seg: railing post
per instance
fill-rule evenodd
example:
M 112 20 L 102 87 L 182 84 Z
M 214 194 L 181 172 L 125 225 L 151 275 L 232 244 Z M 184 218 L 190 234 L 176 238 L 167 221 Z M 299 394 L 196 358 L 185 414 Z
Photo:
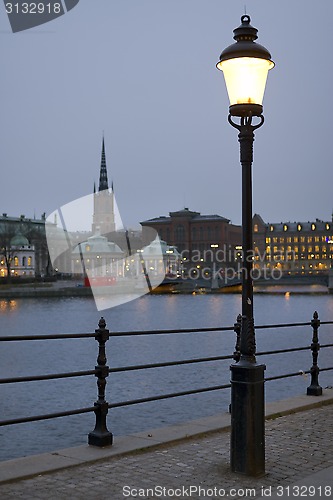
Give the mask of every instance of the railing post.
M 320 321 L 318 317 L 318 313 L 316 310 L 313 315 L 313 319 L 311 321 L 311 325 L 313 329 L 313 336 L 311 346 L 313 360 L 313 364 L 310 370 L 311 374 L 311 383 L 307 390 L 307 395 L 317 396 L 322 395 L 322 388 L 319 384 L 318 378 L 319 374 L 319 368 L 317 363 L 319 350 L 320 350 L 320 346 L 318 336 L 318 329 L 320 325 Z
M 109 337 L 109 330 L 105 328 L 107 324 L 102 316 L 98 324 L 99 328 L 95 330 L 95 338 L 99 343 L 99 351 L 97 359 L 96 373 L 98 390 L 98 400 L 94 403 L 96 420 L 95 428 L 88 436 L 88 444 L 101 447 L 105 446 L 112 445 L 113 439 L 113 434 L 107 430 L 106 418 L 108 411 L 108 404 L 105 398 L 106 377 L 109 375 L 109 368 L 106 364 L 107 361 L 105 349 L 105 344 Z

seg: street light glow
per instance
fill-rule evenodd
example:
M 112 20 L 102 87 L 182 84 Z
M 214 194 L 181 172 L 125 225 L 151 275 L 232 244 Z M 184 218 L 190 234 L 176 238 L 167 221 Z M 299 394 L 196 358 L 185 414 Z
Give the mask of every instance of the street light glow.
M 217 68 L 223 72 L 230 102 L 230 105 L 250 103 L 262 105 L 268 72 L 268 71 L 274 67 L 274 63 L 269 60 L 259 58 L 245 57 L 239 57 L 222 61 L 217 64 Z

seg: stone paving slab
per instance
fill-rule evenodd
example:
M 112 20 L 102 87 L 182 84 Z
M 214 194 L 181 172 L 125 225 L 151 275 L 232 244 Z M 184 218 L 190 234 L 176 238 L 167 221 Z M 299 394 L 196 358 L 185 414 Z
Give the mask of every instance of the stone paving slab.
M 266 421 L 266 475 L 261 478 L 251 478 L 231 473 L 229 463 L 229 447 L 230 435 L 227 430 L 221 430 L 171 443 L 160 444 L 150 449 L 138 449 L 129 453 L 111 456 L 105 456 L 97 461 L 65 468 L 56 472 L 42 473 L 34 477 L 0 485 L 0 500 L 20 499 L 93 500 L 136 498 L 193 498 L 197 499 L 216 498 L 267 498 L 269 492 L 271 498 L 294 498 L 286 486 L 297 485 L 308 489 L 303 491 L 306 497 L 319 498 L 328 498 L 332 497 L 333 477 L 333 416 L 332 391 L 327 391 L 330 397 L 324 396 L 326 404 L 296 413 L 290 413 L 290 408 L 286 415 L 279 416 L 279 411 L 275 412 L 276 418 Z M 307 397 L 308 405 L 320 404 L 320 399 Z M 77 448 L 70 460 L 80 460 Z M 12 467 L 19 467 L 19 460 L 12 460 Z M 316 495 L 311 494 L 310 487 L 317 487 Z M 283 495 L 277 496 L 279 486 Z M 290 403 L 283 402 L 287 409 Z

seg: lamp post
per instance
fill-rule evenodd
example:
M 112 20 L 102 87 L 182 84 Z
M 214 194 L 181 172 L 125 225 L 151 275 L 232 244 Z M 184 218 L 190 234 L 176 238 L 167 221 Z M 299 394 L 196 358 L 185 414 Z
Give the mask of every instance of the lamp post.
M 242 313 L 240 339 L 240 360 L 231 366 L 231 471 L 253 476 L 259 476 L 265 473 L 264 378 L 265 365 L 257 364 L 255 355 L 256 349 L 253 308 L 253 286 L 252 277 L 253 255 L 252 216 L 252 172 L 254 131 L 260 127 L 264 121 L 262 104 L 268 72 L 274 65 L 267 49 L 255 42 L 257 38 L 257 29 L 251 26 L 249 15 L 242 15 L 240 26 L 234 30 L 234 37 L 236 41 L 222 52 L 216 67 L 223 72 L 230 102 L 228 122 L 239 131 L 240 153 L 240 160 L 242 168 L 242 237 L 243 257 L 242 280 Z M 234 116 L 239 122 L 232 121 Z

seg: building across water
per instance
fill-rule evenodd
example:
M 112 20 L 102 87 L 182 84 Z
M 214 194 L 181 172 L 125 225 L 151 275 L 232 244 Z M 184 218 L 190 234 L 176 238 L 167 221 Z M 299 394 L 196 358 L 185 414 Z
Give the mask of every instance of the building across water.
M 260 268 L 264 266 L 272 272 L 279 270 L 285 275 L 295 275 L 328 274 L 333 262 L 333 220 L 327 221 L 316 219 L 314 221 L 298 222 L 265 223 L 257 213 L 253 219 L 254 253 L 255 251 L 255 267 Z
M 161 239 L 165 240 L 170 245 L 174 245 L 180 253 L 183 267 L 192 270 L 196 269 L 199 276 L 203 270 L 207 275 L 213 270 L 216 275 L 224 276 L 232 270 L 233 277 L 239 277 L 242 266 L 242 227 L 232 224 L 229 219 L 218 215 L 205 215 L 185 208 L 175 212 L 170 212 L 168 216 L 161 216 L 141 222 L 143 230 L 143 243 L 147 242 L 150 238 L 151 227 L 157 231 Z M 301 222 L 266 223 L 259 214 L 255 214 L 253 218 L 253 254 L 254 268 L 266 278 L 280 276 L 314 275 L 316 274 L 327 275 L 332 266 L 333 258 L 333 222 L 320 220 Z
M 45 275 L 51 270 L 50 261 L 46 242 L 45 229 L 45 213 L 40 219 L 32 218 L 28 218 L 24 215 L 17 217 L 8 216 L 7 212 L 0 215 L 0 278 L 7 278 L 8 274 L 12 277 L 29 278 L 33 278 Z

